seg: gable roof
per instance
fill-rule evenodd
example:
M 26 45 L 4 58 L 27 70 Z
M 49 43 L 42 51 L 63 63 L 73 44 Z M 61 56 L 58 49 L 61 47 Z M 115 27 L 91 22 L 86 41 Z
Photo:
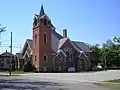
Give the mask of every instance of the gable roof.
M 19 59 L 23 59 L 23 55 L 20 53 L 16 53 L 16 57 Z
M 81 51 L 81 53 L 79 55 L 80 58 L 82 55 L 82 54 L 86 57 L 88 57 L 85 52 Z
M 63 38 L 61 39 L 60 39 L 59 43 L 58 50 L 63 46 L 65 42 L 69 39 L 70 42 L 76 51 L 77 50 L 78 52 L 82 52 L 81 51 L 78 47 L 77 48 L 75 44 L 74 46 L 74 43 L 68 38 Z
M 74 44 L 75 45 L 81 50 L 85 52 L 92 52 L 87 45 L 83 42 L 72 41 Z
M 59 40 L 63 38 L 64 37 L 55 31 L 55 30 L 56 29 L 52 30 L 52 32 Z
M 31 50 L 32 48 L 32 40 L 31 39 L 27 39 L 28 45 L 29 43 Z
M 32 52 L 32 40 L 31 39 L 27 39 L 25 43 L 23 48 L 22 53 L 23 55 L 25 52 L 26 47 L 28 44 L 28 46 Z
M 61 52 L 66 58 L 67 56 L 62 49 L 59 49 L 57 52 L 56 58 Z
M 61 48 L 68 39 L 69 38 L 63 38 L 61 39 L 60 39 L 58 47 L 58 50 Z

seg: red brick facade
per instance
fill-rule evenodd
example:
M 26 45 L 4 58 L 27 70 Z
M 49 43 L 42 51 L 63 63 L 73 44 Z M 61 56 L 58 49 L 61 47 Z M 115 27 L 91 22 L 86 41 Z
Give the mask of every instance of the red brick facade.
M 67 36 L 67 29 L 64 29 L 63 34 L 63 36 L 62 36 L 56 32 L 54 27 L 51 22 L 51 21 L 48 16 L 44 13 L 43 6 L 41 8 L 40 14 L 35 16 L 33 24 L 33 32 L 32 49 L 32 60 L 35 67 L 36 67 L 37 71 L 59 71 L 63 72 L 68 71 L 68 69 L 70 66 L 70 64 L 74 64 L 70 67 L 80 68 L 77 66 L 80 66 L 80 59 L 84 60 L 82 63 L 91 62 L 87 60 L 89 60 L 89 56 L 86 56 L 86 54 L 84 54 L 81 56 L 79 56 L 83 53 L 88 52 L 88 53 L 90 52 L 89 49 L 84 52 L 83 50 L 82 52 L 81 45 L 84 50 L 83 45 L 84 47 L 83 43 L 79 42 L 71 41 Z M 68 49 L 69 49 L 68 51 L 72 52 L 68 56 L 66 50 Z M 87 64 L 83 65 L 86 67 L 84 69 L 88 67 L 89 67 L 90 64 L 88 63 L 88 66 Z M 60 58 L 62 58 L 61 62 L 60 59 Z M 75 71 L 78 70 L 77 68 Z M 87 47 L 86 45 L 85 48 Z M 69 58 L 70 57 L 72 58 Z

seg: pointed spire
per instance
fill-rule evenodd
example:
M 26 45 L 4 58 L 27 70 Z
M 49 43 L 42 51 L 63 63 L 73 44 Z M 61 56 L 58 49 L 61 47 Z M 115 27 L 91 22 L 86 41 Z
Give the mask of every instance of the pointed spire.
M 43 5 L 42 3 L 40 13 L 40 17 L 44 15 L 45 14 L 43 6 Z

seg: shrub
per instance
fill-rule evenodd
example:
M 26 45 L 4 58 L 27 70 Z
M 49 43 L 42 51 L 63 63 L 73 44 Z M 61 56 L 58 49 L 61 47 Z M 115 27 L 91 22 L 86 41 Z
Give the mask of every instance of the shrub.
M 24 72 L 30 72 L 36 69 L 32 63 L 30 62 L 32 61 L 28 61 L 24 66 Z

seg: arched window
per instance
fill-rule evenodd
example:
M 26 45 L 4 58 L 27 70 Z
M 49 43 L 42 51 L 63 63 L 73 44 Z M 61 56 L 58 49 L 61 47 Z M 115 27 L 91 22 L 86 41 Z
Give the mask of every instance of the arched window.
M 47 62 L 47 57 L 48 56 L 44 55 L 44 62 Z
M 48 22 L 48 25 L 52 24 L 51 23 L 50 19 Z
M 66 51 L 67 58 L 71 57 L 70 56 L 70 55 L 69 51 Z
M 44 19 L 44 25 L 47 25 L 47 21 L 48 20 Z
M 40 25 L 43 25 L 43 19 L 40 19 Z
M 72 61 L 73 57 L 72 51 L 70 49 L 66 50 L 67 59 L 68 58 L 70 62 Z
M 44 41 L 45 45 L 47 42 L 47 35 L 48 34 L 44 33 Z
M 35 45 L 37 41 L 37 34 L 35 34 Z

